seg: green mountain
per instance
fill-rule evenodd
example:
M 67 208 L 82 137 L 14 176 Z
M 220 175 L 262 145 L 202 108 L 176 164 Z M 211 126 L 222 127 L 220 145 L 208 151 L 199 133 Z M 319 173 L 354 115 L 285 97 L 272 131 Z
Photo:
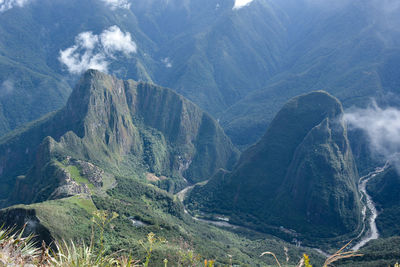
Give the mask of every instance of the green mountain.
M 88 242 L 91 236 L 93 211 L 104 210 L 117 213 L 118 217 L 104 230 L 105 248 L 108 254 L 123 249 L 134 251 L 139 258 L 146 254 L 139 242 L 151 232 L 168 240 L 165 246 L 156 247 L 152 256 L 152 266 L 165 266 L 161 263 L 166 257 L 172 262 L 182 261 L 186 254 L 196 252 L 209 259 L 218 259 L 218 264 L 230 264 L 261 266 L 266 262 L 272 264 L 273 260 L 258 257 L 265 250 L 280 253 L 284 247 L 290 250 L 290 264 L 296 264 L 297 256 L 305 252 L 320 262 L 322 257 L 308 249 L 298 248 L 277 238 L 256 232 L 243 233 L 243 230 L 223 229 L 195 220 L 188 215 L 179 199 L 171 193 L 191 183 L 203 181 L 214 174 L 219 168 L 230 169 L 237 160 L 238 153 L 220 127 L 211 117 L 185 98 L 170 90 L 149 83 L 119 80 L 115 77 L 90 69 L 84 75 L 72 93 L 65 107 L 4 137 L 0 143 L 1 174 L 0 178 L 2 205 L 0 220 L 1 225 L 21 227 L 26 224 L 27 233 L 35 233 L 38 239 L 48 242 L 62 239 Z M 283 254 L 278 257 L 283 261 Z M 234 255 L 233 260 L 227 255 Z
M 154 78 L 157 83 L 173 88 L 215 116 L 240 99 L 249 92 L 263 87 L 267 82 L 268 78 L 278 71 L 280 58 L 285 46 L 285 30 L 280 11 L 272 1 L 255 1 L 249 6 L 240 10 L 232 10 L 235 1 L 220 1 L 216 0 L 194 1 L 183 0 L 163 1 L 152 1 L 140 0 L 138 5 L 136 14 L 139 21 L 144 21 L 145 31 L 152 40 L 165 40 L 165 44 L 159 45 L 158 55 L 162 58 L 167 58 L 172 62 L 170 69 L 164 66 L 155 73 Z M 142 7 L 147 8 L 141 13 Z
M 379 214 L 376 220 L 377 227 L 380 234 L 383 237 L 400 236 L 400 228 L 398 222 L 400 219 L 400 177 L 397 171 L 394 167 L 391 167 L 383 173 L 376 176 L 368 183 L 367 188 L 368 192 L 377 206 Z
M 291 97 L 316 90 L 324 90 L 338 97 L 346 108 L 353 105 L 364 106 L 373 97 L 384 104 L 398 105 L 399 69 L 398 63 L 400 35 L 398 29 L 399 7 L 386 2 L 380 6 L 375 0 L 340 1 L 335 3 L 305 0 L 284 0 L 280 1 L 254 0 L 250 5 L 238 10 L 232 10 L 235 1 L 206 0 L 202 1 L 174 0 L 139 0 L 132 3 L 129 9 L 121 8 L 112 9 L 101 0 L 44 0 L 39 2 L 30 0 L 22 7 L 17 7 L 0 13 L 0 136 L 16 128 L 64 105 L 78 76 L 69 73 L 67 67 L 59 61 L 60 52 L 76 45 L 76 38 L 83 32 L 90 32 L 99 37 L 104 30 L 115 25 L 125 33 L 129 33 L 137 46 L 137 51 L 127 56 L 122 53 L 106 59 L 109 72 L 123 79 L 129 77 L 139 81 L 150 81 L 175 90 L 217 118 L 235 145 L 245 148 L 259 140 L 278 111 Z M 82 60 L 84 49 L 76 49 L 76 59 Z
M 6 204 L 38 202 L 88 192 L 91 188 L 80 184 L 91 184 L 94 188 L 111 187 L 115 175 L 130 177 L 151 181 L 172 192 L 181 188 L 189 182 L 196 182 L 204 180 L 220 168 L 230 168 L 236 161 L 238 154 L 227 136 L 212 118 L 186 99 L 170 90 L 146 83 L 138 83 L 131 80 L 123 81 L 97 71 L 89 70 L 83 77 L 71 95 L 65 107 L 3 138 L 0 145 L 1 171 L 0 179 L 1 187 L 0 197 Z
M 194 187 L 187 201 L 188 207 L 194 212 L 220 214 L 228 216 L 232 222 L 290 238 L 320 240 L 346 235 L 355 236 L 360 229 L 361 221 L 360 204 L 356 184 L 358 175 L 347 137 L 346 127 L 340 120 L 343 110 L 339 101 L 327 93 L 319 91 L 293 98 L 281 109 L 270 125 L 266 133 L 259 142 L 245 151 L 232 172 L 220 172 L 205 185 Z

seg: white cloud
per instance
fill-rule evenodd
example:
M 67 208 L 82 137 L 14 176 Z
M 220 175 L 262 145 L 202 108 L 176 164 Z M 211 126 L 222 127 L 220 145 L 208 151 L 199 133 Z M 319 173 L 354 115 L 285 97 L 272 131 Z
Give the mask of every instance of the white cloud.
M 6 11 L 15 7 L 22 7 L 26 4 L 32 0 L 0 0 L 0 12 L 2 12 Z
M 83 32 L 76 36 L 74 45 L 64 50 L 60 51 L 59 61 L 66 66 L 69 72 L 73 74 L 79 74 L 89 69 L 96 69 L 105 72 L 107 72 L 111 60 L 116 59 L 116 52 L 122 52 L 126 57 L 133 53 L 136 53 L 137 48 L 135 42 L 132 41 L 130 33 L 124 33 L 116 26 L 112 26 L 102 32 L 100 35 L 96 35 L 91 32 Z
M 123 9 L 130 9 L 130 5 L 131 5 L 128 0 L 100 0 L 103 2 L 113 10 L 120 8 Z
M 235 3 L 233 9 L 236 10 L 241 8 L 250 4 L 253 0 L 235 0 Z
M 99 37 L 91 32 L 81 32 L 76 38 L 76 43 L 83 48 L 90 49 L 88 50 L 93 50 L 98 43 L 99 41 Z
M 0 87 L 0 97 L 2 97 L 8 95 L 14 91 L 14 82 L 10 79 L 6 79 L 8 80 L 3 81 Z
M 369 108 L 363 109 L 351 109 L 345 113 L 344 118 L 349 124 L 349 127 L 351 127 L 363 130 L 368 136 L 371 152 L 384 157 L 394 165 L 400 174 L 400 110 L 391 107 L 383 109 L 379 108 L 375 102 Z
M 131 36 L 129 32 L 125 33 L 123 33 L 117 26 L 113 26 L 108 29 L 104 31 L 101 33 L 100 38 L 105 51 L 108 54 L 112 54 L 115 52 L 121 52 L 125 54 L 126 55 L 128 55 L 132 53 L 136 53 L 137 48 L 135 43 L 132 41 Z
M 172 63 L 170 59 L 170 58 L 167 57 L 163 59 L 162 58 L 161 62 L 164 63 L 164 64 L 166 68 L 170 68 L 172 67 Z
M 63 64 L 67 66 L 69 72 L 75 74 L 79 74 L 89 69 L 96 69 L 105 72 L 107 72 L 109 64 L 105 57 L 102 53 L 95 53 L 91 50 L 86 50 L 82 55 L 80 52 L 81 48 L 75 44 L 74 46 L 66 49 L 67 50 L 60 51 L 60 55 L 59 59 Z

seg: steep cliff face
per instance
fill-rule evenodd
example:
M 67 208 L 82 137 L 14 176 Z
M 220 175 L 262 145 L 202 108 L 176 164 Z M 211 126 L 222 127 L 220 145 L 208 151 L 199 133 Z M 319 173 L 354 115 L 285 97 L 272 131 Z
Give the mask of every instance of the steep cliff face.
M 167 143 L 170 143 L 174 148 L 175 152 L 173 162 L 174 168 L 176 169 L 188 179 L 194 182 L 198 182 L 211 175 L 222 166 L 229 169 L 233 166 L 237 159 L 237 153 L 231 144 L 231 142 L 211 116 L 203 112 L 195 105 L 181 96 L 169 90 L 143 83 L 139 83 L 135 90 L 130 90 L 128 94 L 130 101 L 130 106 L 135 118 L 139 118 L 146 126 L 153 128 L 161 132 L 165 138 Z
M 160 186 L 173 191 L 175 186 L 182 186 L 186 179 L 193 182 L 208 179 L 219 168 L 231 168 L 237 158 L 238 153 L 220 127 L 212 118 L 186 99 L 170 90 L 150 84 L 119 80 L 101 72 L 90 70 L 82 78 L 63 109 L 3 139 L 0 145 L 0 162 L 1 166 L 0 183 L 7 187 L 0 194 L 0 199 L 5 199 L 10 196 L 6 192 L 12 192 L 11 203 L 29 202 L 43 200 L 51 196 L 67 195 L 88 192 L 87 188 L 80 187 L 87 182 L 96 187 L 88 178 L 89 173 L 85 174 L 82 165 L 75 162 L 89 162 L 96 168 L 101 168 L 110 176 L 115 175 L 142 178 L 149 172 L 156 177 L 163 177 Z M 67 187 L 57 193 L 57 188 L 63 185 Z
M 317 91 L 291 99 L 276 116 L 263 138 L 255 145 L 244 152 L 233 172 L 216 176 L 208 185 L 194 189 L 189 202 L 202 202 L 201 195 L 205 194 L 207 200 L 200 205 L 200 209 L 210 208 L 217 212 L 227 214 L 240 223 L 253 222 L 258 228 L 266 230 L 282 226 L 310 236 L 319 237 L 332 237 L 356 231 L 360 223 L 360 208 L 356 186 L 358 176 L 347 137 L 346 128 L 340 120 L 342 109 L 341 105 L 337 99 L 324 92 Z
M 295 227 L 300 232 L 312 232 L 320 237 L 329 237 L 355 231 L 360 222 L 360 207 L 358 202 L 356 183 L 358 177 L 354 162 L 343 125 L 327 117 L 310 131 L 298 147 L 295 152 L 274 205 L 277 222 L 285 222 L 286 226 Z M 291 213 L 281 213 L 285 209 L 289 209 Z

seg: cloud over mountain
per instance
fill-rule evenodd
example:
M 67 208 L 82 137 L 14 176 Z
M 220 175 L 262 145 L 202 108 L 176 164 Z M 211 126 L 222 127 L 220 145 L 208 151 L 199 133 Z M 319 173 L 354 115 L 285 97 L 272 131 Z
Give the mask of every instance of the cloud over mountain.
M 2 12 L 6 11 L 15 7 L 22 7 L 26 4 L 32 0 L 0 0 L 0 12 Z
M 114 52 L 118 51 L 128 55 L 132 53 L 136 53 L 137 49 L 136 44 L 132 40 L 130 33 L 123 33 L 117 26 L 113 26 L 101 32 L 100 39 L 104 50 L 108 55 L 112 55 Z
M 400 110 L 391 107 L 383 109 L 381 108 L 374 102 L 371 106 L 365 109 L 354 108 L 347 111 L 343 118 L 349 123 L 350 127 L 363 130 L 368 136 L 371 152 L 384 157 L 394 165 L 400 174 Z
M 129 9 L 131 4 L 130 4 L 128 0 L 100 0 L 103 2 L 113 10 L 120 8 L 125 9 Z
M 6 79 L 8 80 L 3 81 L 0 86 L 0 98 L 1 98 L 10 94 L 14 91 L 14 82 L 10 79 Z
M 253 0 L 235 0 L 235 3 L 233 9 L 236 10 L 241 8 L 250 4 Z
M 107 72 L 110 61 L 115 59 L 119 56 L 129 57 L 132 53 L 136 53 L 137 49 L 136 43 L 132 39 L 130 32 L 123 33 L 120 28 L 114 25 L 105 30 L 99 35 L 93 34 L 93 32 L 83 32 L 76 36 L 74 45 L 64 50 L 60 51 L 59 61 L 66 66 L 69 72 L 73 74 L 78 74 L 82 73 L 88 69 L 96 69 L 102 71 Z

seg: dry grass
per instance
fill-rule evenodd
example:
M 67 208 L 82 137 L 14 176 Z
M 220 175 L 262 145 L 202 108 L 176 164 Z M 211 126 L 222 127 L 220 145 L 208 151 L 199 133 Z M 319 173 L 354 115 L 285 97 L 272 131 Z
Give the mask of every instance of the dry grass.
M 266 251 L 268 252 L 263 252 L 260 256 L 260 257 L 265 255 L 269 255 L 273 256 L 278 266 L 281 267 L 281 265 L 275 254 L 272 252 L 270 252 Z
M 0 229 L 0 266 L 25 266 L 34 265 L 37 261 L 39 257 L 39 249 L 36 248 L 31 236 L 27 237 L 22 237 L 24 229 L 18 232 L 14 233 L 13 229 L 9 229 L 7 230 L 2 227 Z
M 359 257 L 364 255 L 360 254 L 354 251 L 343 251 L 351 244 L 352 240 L 332 255 L 328 257 L 325 261 L 323 265 L 323 267 L 328 267 L 333 265 L 331 264 L 339 260 L 354 257 Z M 297 267 L 304 267 L 302 266 L 308 267 L 312 267 L 311 263 L 310 265 L 310 260 L 308 255 L 304 254 L 303 256 L 297 265 Z M 264 252 L 259 256 L 269 255 L 273 256 L 278 266 L 281 267 L 281 265 L 275 254 L 272 252 L 266 251 L 268 252 Z
M 326 259 L 325 263 L 324 263 L 323 267 L 328 267 L 333 265 L 331 264 L 341 259 L 344 259 L 354 257 L 358 257 L 363 256 L 363 254 L 359 254 L 355 251 L 344 251 L 351 243 L 352 241 L 348 242 L 348 243 L 335 253 Z

